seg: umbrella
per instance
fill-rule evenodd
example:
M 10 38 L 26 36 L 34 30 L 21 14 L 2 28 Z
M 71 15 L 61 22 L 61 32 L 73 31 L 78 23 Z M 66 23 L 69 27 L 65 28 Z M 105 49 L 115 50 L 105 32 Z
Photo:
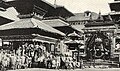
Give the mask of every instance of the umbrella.
M 76 40 L 68 40 L 70 41 L 66 41 L 65 44 L 69 46 L 69 48 L 70 48 L 74 49 L 80 45 L 84 45 L 83 44 Z
M 79 38 L 81 36 L 79 35 L 74 31 L 73 33 L 68 34 L 68 37 L 75 37 Z
M 68 38 L 69 37 L 74 40 L 81 37 L 82 36 L 78 35 L 75 31 L 72 33 L 68 34 Z
M 84 44 L 78 40 L 68 40 L 70 41 L 66 41 L 65 44 L 75 44 L 73 45 L 78 44 L 82 44 L 80 45 Z

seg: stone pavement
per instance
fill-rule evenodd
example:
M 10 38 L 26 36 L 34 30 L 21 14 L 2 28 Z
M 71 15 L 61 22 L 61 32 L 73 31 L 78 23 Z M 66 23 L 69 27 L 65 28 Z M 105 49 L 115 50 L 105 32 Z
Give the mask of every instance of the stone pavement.
M 48 69 L 36 68 L 33 68 L 29 69 L 24 69 L 12 70 L 6 70 L 9 71 L 120 71 L 120 68 L 114 68 L 102 69 L 92 68 L 80 69 L 73 69 L 75 70 L 71 69 L 66 69 L 68 70 L 64 69 L 59 69 L 61 70 L 55 69 Z

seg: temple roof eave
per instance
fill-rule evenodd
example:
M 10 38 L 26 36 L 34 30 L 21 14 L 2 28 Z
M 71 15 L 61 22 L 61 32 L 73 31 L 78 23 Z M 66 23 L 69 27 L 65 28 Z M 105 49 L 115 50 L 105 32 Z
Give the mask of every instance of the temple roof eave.
M 113 2 L 109 2 L 108 4 L 119 3 L 120 3 L 120 1 L 111 1 Z
M 100 26 L 96 27 L 86 27 L 82 30 L 95 30 L 108 29 L 116 29 L 116 27 L 114 26 Z
M 55 33 L 60 35 L 65 36 L 65 34 L 59 31 L 44 23 L 39 20 L 32 18 L 28 18 L 30 19 L 22 19 L 19 21 L 14 22 L 3 25 L 0 26 L 0 30 L 7 30 L 12 29 L 25 28 L 36 28 L 41 29 L 45 31 L 52 32 L 50 33 Z
M 30 35 L 16 35 L 4 36 L 0 36 L 0 37 L 2 40 L 3 41 L 12 41 L 10 42 L 17 41 L 30 41 L 35 42 L 33 41 L 45 43 L 50 43 L 55 44 L 57 41 L 57 39 L 51 37 L 39 35 L 37 34 L 32 34 Z

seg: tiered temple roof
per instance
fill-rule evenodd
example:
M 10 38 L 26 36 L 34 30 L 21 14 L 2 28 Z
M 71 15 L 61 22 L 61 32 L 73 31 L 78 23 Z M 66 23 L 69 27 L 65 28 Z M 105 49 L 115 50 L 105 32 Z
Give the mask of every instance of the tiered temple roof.
M 52 37 L 54 38 L 58 38 L 58 39 L 64 36 L 66 35 L 64 34 L 68 34 L 76 30 L 70 26 L 69 25 L 69 24 L 65 22 L 66 17 L 69 17 L 75 15 L 69 11 L 64 7 L 63 6 L 53 5 L 49 3 L 44 0 L 15 0 L 11 1 L 7 1 L 5 2 L 4 3 L 1 7 L 5 7 L 4 6 L 6 7 L 3 9 L 7 10 L 3 12 L 3 11 L 0 12 L 3 17 L 7 17 L 9 19 L 14 21 L 8 22 L 7 23 L 9 24 L 3 23 L 5 24 L 0 26 L 0 31 L 1 35 L 0 36 L 13 36 L 18 37 L 16 36 L 14 35 L 19 35 L 25 37 L 26 39 L 26 35 L 37 34 L 44 36 Z M 57 20 L 53 19 L 55 17 L 60 17 L 65 20 L 64 21 L 58 18 L 56 19 Z M 43 18 L 41 18 L 38 16 L 43 16 Z M 48 26 L 50 25 L 50 22 L 48 21 L 51 21 L 51 26 Z M 40 21 L 44 19 L 46 21 Z M 19 17 L 21 19 L 16 19 Z M 51 19 L 45 19 L 47 18 L 51 18 Z M 15 9 L 12 8 L 14 7 Z M 10 13 L 9 11 L 10 9 Z M 47 24 L 49 23 L 49 25 Z M 11 33 L 8 33 L 9 32 Z
M 27 19 L 22 19 L 19 21 L 14 22 L 3 25 L 0 26 L 0 30 L 2 31 L 6 31 L 9 30 L 10 31 L 11 29 L 11 32 L 14 31 L 14 33 L 7 33 L 13 35 L 14 35 L 18 34 L 17 35 L 21 34 L 19 35 L 24 34 L 28 33 L 29 34 L 34 34 L 32 33 L 44 35 L 45 36 L 50 36 L 46 34 L 49 33 L 50 34 L 51 33 L 57 36 L 65 36 L 65 34 L 55 29 L 48 25 L 47 25 L 41 21 L 37 19 L 33 18 L 29 18 Z M 32 29 L 35 31 L 32 32 L 32 30 L 27 30 L 29 31 L 26 30 L 26 32 L 25 31 L 25 29 Z M 17 30 L 21 30 L 19 29 L 23 30 L 22 29 L 24 30 L 23 32 L 21 31 L 18 32 Z M 1 35 L 8 34 L 6 33 L 1 33 Z M 42 31 L 44 31 L 44 33 L 39 33 Z M 53 37 L 55 36 L 51 36 L 49 37 Z M 39 29 L 39 31 L 36 30 Z M 15 31 L 16 30 L 16 33 Z
M 67 10 L 65 7 L 61 6 L 53 5 L 44 0 L 13 0 L 15 1 L 6 2 L 16 8 L 19 13 L 22 14 L 27 14 L 36 13 L 45 17 L 51 17 L 60 16 L 64 18 L 69 17 L 74 15 L 74 14 Z
M 69 34 L 75 31 L 78 33 L 82 33 L 82 32 L 77 30 L 66 22 L 60 19 L 52 19 L 48 20 L 43 20 L 43 22 L 51 26 L 56 29 L 61 31 L 62 32 L 66 34 Z

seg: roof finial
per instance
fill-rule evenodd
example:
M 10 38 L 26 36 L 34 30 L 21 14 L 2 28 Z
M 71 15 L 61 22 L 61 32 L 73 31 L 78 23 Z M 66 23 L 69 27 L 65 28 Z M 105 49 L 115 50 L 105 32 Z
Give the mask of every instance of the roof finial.
M 56 0 L 54 0 L 54 4 L 56 7 Z
M 102 20 L 102 18 L 101 11 L 99 9 L 98 20 Z
M 101 10 L 99 10 L 99 15 L 101 15 Z

